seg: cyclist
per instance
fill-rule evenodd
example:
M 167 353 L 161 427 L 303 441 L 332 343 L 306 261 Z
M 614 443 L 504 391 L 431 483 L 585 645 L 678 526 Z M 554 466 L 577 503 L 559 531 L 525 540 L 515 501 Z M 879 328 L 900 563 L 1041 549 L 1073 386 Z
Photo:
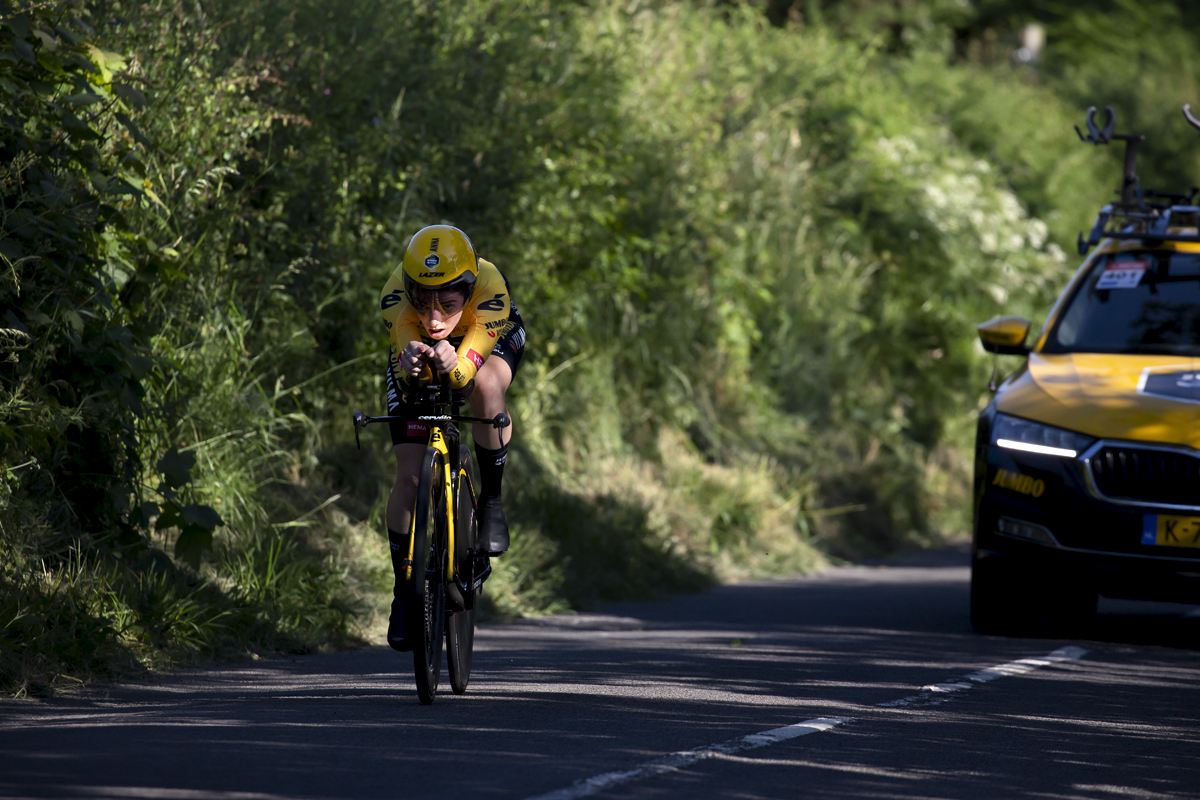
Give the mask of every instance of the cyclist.
M 466 233 L 449 225 L 431 225 L 412 236 L 401 262 L 384 286 L 379 306 L 391 342 L 386 369 L 389 415 L 431 413 L 406 402 L 404 377 L 416 380 L 428 367 L 449 375 L 451 386 L 468 397 L 473 415 L 490 418 L 506 410 L 505 394 L 521 362 L 526 335 L 517 307 L 511 300 L 506 280 L 495 265 L 479 257 Z M 429 439 L 427 422 L 391 423 L 391 436 L 397 464 L 397 478 L 388 500 L 386 515 L 395 582 L 387 642 L 395 649 L 405 651 L 414 647 L 405 636 L 405 603 L 409 590 L 404 580 L 403 560 L 407 559 L 420 462 Z M 476 424 L 473 430 L 480 480 L 477 515 L 479 526 L 478 550 L 493 557 L 508 550 L 509 530 L 501 504 L 501 485 L 512 426 L 499 431 L 488 425 Z

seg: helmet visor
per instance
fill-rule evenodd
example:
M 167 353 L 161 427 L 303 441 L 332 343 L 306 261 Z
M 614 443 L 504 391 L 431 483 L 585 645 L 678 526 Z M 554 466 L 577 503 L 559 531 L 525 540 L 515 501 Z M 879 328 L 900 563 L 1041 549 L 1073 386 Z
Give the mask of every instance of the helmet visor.
M 469 287 L 458 287 L 450 289 L 437 289 L 415 288 L 409 295 L 410 303 L 419 314 L 424 315 L 430 313 L 436 305 L 443 314 L 450 315 L 456 314 L 464 308 L 469 297 L 470 291 Z

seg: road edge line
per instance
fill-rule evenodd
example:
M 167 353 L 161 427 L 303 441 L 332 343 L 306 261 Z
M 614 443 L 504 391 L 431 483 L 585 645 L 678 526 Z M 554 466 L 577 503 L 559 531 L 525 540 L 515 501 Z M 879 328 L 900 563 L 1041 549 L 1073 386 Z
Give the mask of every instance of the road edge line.
M 628 770 L 608 772 L 577 781 L 569 787 L 530 797 L 525 800 L 572 800 L 589 796 L 626 783 L 678 770 L 703 759 L 761 748 L 801 736 L 825 731 L 851 721 L 847 718 L 822 717 L 729 740 L 684 751 L 675 752 L 647 762 Z
M 976 684 L 989 682 L 996 679 L 1024 674 L 1065 661 L 1080 659 L 1091 651 L 1081 647 L 1070 645 L 1056 649 L 1044 656 L 1024 658 L 976 671 L 956 679 L 921 687 L 920 694 L 876 704 L 878 708 L 898 708 L 913 705 L 935 705 L 951 698 L 936 696 L 958 692 L 973 688 Z
M 629 769 L 604 773 L 576 781 L 568 787 L 528 797 L 524 800 L 574 800 L 596 794 L 622 784 L 674 771 L 708 758 L 756 749 L 813 733 L 822 732 L 852 721 L 848 718 L 821 717 L 689 750 L 671 753 Z M 959 679 L 922 687 L 920 694 L 875 705 L 884 708 L 901 707 L 921 701 L 929 705 L 944 702 L 949 698 L 936 698 L 935 694 L 958 692 L 972 688 L 975 684 L 1026 673 L 1065 661 L 1080 659 L 1090 651 L 1077 646 L 1064 646 L 1042 657 L 1029 657 L 976 671 Z

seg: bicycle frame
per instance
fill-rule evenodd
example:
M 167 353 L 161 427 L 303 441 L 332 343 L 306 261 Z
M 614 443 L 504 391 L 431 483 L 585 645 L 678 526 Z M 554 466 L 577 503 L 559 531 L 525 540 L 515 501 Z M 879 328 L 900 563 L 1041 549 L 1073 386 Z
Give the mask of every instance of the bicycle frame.
M 446 506 L 447 534 L 447 551 L 452 554 L 457 552 L 456 548 L 455 533 L 457 525 L 453 479 L 459 468 L 457 447 L 453 448 L 455 455 L 451 458 L 447 437 L 443 432 L 443 425 L 434 423 L 431 427 L 427 446 L 435 449 L 443 458 L 444 488 L 443 499 Z M 409 551 L 405 567 L 405 578 L 410 580 L 412 576 L 415 541 L 415 527 L 417 514 L 412 513 L 410 523 Z M 446 582 L 454 580 L 457 567 L 456 559 L 452 557 L 448 559 Z M 457 430 L 452 428 L 450 439 L 456 444 L 459 437 Z
M 457 552 L 455 539 L 457 523 L 455 503 L 454 480 L 460 468 L 458 449 L 459 433 L 453 423 L 464 422 L 487 424 L 499 430 L 511 425 L 511 418 L 503 411 L 491 419 L 468 416 L 452 413 L 452 397 L 448 382 L 448 376 L 443 375 L 440 383 L 426 389 L 428 401 L 421 404 L 434 406 L 436 413 L 425 415 L 402 415 L 371 417 L 360 411 L 353 412 L 356 445 L 360 450 L 359 429 L 369 424 L 416 421 L 431 423 L 427 445 L 442 455 L 444 468 L 444 498 L 448 528 L 447 551 L 452 554 Z M 409 551 L 405 560 L 405 578 L 411 580 L 413 567 L 416 513 L 410 521 Z M 446 581 L 455 580 L 457 567 L 456 558 L 450 557 Z

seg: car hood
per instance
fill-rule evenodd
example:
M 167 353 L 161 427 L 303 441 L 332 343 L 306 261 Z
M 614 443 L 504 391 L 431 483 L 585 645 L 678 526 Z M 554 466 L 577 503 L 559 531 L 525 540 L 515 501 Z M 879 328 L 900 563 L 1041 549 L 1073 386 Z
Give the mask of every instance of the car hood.
M 1027 367 L 1015 375 L 998 392 L 996 406 L 998 411 L 1099 437 L 1176 444 L 1200 448 L 1200 435 L 1196 425 L 1200 408 L 1200 360 L 1170 356 L 1140 356 L 1084 353 L 1055 355 L 1034 353 L 1029 356 Z

